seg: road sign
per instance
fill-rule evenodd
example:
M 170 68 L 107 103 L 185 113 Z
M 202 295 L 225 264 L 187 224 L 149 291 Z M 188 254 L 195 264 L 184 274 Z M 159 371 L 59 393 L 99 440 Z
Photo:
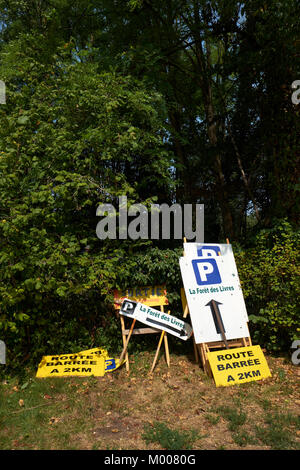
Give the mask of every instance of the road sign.
M 231 244 L 207 243 L 196 243 L 190 242 L 183 244 L 185 256 L 194 257 L 192 258 L 199 257 L 210 257 L 225 256 L 229 256 L 233 254 L 232 248 Z
M 247 323 L 247 313 L 241 288 L 235 272 L 235 266 L 234 259 L 230 256 L 221 256 L 195 257 L 185 256 L 180 259 L 180 267 L 186 296 L 189 308 L 194 334 L 196 344 L 218 341 L 222 341 L 222 335 L 216 321 L 216 313 L 219 317 L 227 340 L 248 337 L 249 333 Z
M 242 292 L 240 281 L 236 264 L 231 244 L 225 244 L 193 243 L 184 243 L 184 250 L 185 256 L 192 258 L 215 258 L 219 259 L 221 255 L 221 257 L 226 259 L 228 269 L 230 270 L 231 277 L 235 280 L 238 285 L 238 289 Z M 249 321 L 247 311 L 244 305 L 243 313 L 247 322 Z
M 120 309 L 120 305 L 125 298 L 151 306 L 168 305 L 168 301 L 166 293 L 166 285 L 160 285 L 158 286 L 134 287 L 128 288 L 124 290 L 114 290 L 114 305 L 116 309 Z
M 69 376 L 103 376 L 105 373 L 105 356 L 97 356 L 92 354 L 80 353 L 76 353 L 74 354 L 44 356 L 38 367 L 36 377 L 51 377 L 56 376 L 60 377 Z
M 232 244 L 223 244 L 193 243 L 183 243 L 185 255 L 193 258 L 200 257 L 207 258 L 211 257 L 215 258 L 219 256 L 226 257 L 226 259 L 230 260 L 232 274 L 237 280 L 239 284 L 240 282 L 238 272 L 236 265 L 232 248 Z M 248 322 L 248 317 L 246 312 L 246 317 Z
M 216 386 L 225 386 L 244 383 L 272 376 L 271 375 L 268 365 L 260 346 L 256 346 L 237 348 L 230 350 L 222 350 L 210 352 L 207 353 L 208 358 L 214 378 Z
M 132 300 L 125 299 L 120 309 L 120 314 L 137 320 L 143 323 L 160 330 L 163 330 L 183 340 L 189 339 L 192 333 L 192 329 L 189 324 L 169 314 L 159 311 L 148 306 Z
M 103 356 L 105 361 L 105 373 L 107 372 L 111 372 L 115 370 L 120 367 L 123 363 L 124 362 L 120 363 L 119 359 L 111 358 L 108 353 L 109 352 L 105 349 L 100 347 L 98 347 L 91 349 L 82 351 L 78 354 L 93 355 L 97 357 Z

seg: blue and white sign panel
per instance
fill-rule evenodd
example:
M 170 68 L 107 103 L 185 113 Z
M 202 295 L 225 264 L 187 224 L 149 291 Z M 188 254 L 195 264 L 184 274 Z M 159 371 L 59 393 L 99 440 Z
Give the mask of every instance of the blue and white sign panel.
M 183 244 L 185 256 L 196 257 L 212 257 L 233 255 L 232 246 L 231 244 L 207 243 L 197 243 L 189 242 Z
M 240 283 L 238 273 L 231 244 L 221 244 L 213 243 L 215 244 L 203 243 L 183 243 L 185 256 L 194 257 L 192 258 L 199 257 L 207 257 L 205 258 L 211 257 L 226 256 L 227 259 L 231 258 L 231 264 L 230 268 L 233 274 L 237 279 Z
M 237 284 L 236 289 L 242 291 L 242 290 L 238 273 L 231 244 L 227 244 L 191 243 L 183 243 L 185 256 L 194 258 L 198 257 L 205 258 L 213 258 L 226 257 L 226 262 L 227 268 L 230 273 L 232 278 L 232 282 L 234 282 Z M 249 321 L 247 311 L 244 303 L 243 313 L 247 322 Z
M 169 314 L 164 313 L 144 304 L 125 298 L 119 312 L 120 314 L 137 320 L 147 325 L 156 329 L 163 330 L 183 340 L 186 340 L 190 338 L 192 334 L 192 329 L 189 324 Z
M 196 257 L 185 256 L 180 259 L 180 266 L 185 292 L 190 313 L 195 340 L 196 344 L 207 342 L 221 341 L 222 339 L 212 305 L 213 299 L 219 311 L 227 339 L 235 339 L 249 336 L 247 321 L 248 319 L 245 303 L 239 281 L 236 275 L 236 270 L 234 260 L 231 256 L 208 256 Z

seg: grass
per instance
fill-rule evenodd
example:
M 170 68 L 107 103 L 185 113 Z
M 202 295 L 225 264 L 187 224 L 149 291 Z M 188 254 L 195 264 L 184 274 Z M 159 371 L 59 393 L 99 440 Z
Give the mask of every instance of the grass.
M 185 356 L 171 355 L 171 368 L 167 367 L 162 356 L 153 375 L 148 374 L 154 356 L 148 351 L 133 358 L 129 376 L 123 367 L 100 378 L 84 377 L 36 379 L 34 371 L 27 371 L 21 380 L 12 377 L 0 380 L 0 450 L 16 449 L 25 450 L 122 449 L 165 449 L 170 450 L 193 449 L 281 449 L 298 450 L 300 445 L 299 414 L 300 398 L 298 384 L 299 367 L 285 363 L 279 358 L 271 358 L 272 378 L 232 387 L 215 387 L 213 379 L 207 377 L 194 361 Z
M 235 408 L 226 406 L 222 406 L 218 408 L 217 407 L 217 412 L 224 418 L 228 421 L 229 425 L 229 429 L 230 431 L 234 431 L 237 427 L 242 425 L 246 422 L 247 416 L 244 412 Z
M 142 437 L 147 443 L 159 443 L 162 449 L 171 450 L 179 450 L 188 449 L 192 448 L 193 443 L 198 437 L 198 432 L 194 430 L 185 431 L 181 431 L 177 429 L 171 430 L 165 423 L 161 422 L 157 422 L 152 425 L 147 424 L 144 429 Z
M 283 450 L 295 448 L 294 436 L 300 428 L 300 417 L 288 413 L 286 414 L 276 411 L 273 413 L 268 412 L 265 417 L 265 421 L 264 426 L 256 426 L 256 434 L 262 443 L 274 450 Z M 298 445 L 296 447 L 300 451 L 300 446 Z
M 299 443 L 294 442 L 294 437 L 300 429 L 300 417 L 289 413 L 285 414 L 277 410 L 271 411 L 272 406 L 270 401 L 264 399 L 261 403 L 262 410 L 267 411 L 263 416 L 263 424 L 252 426 L 251 432 L 241 428 L 247 423 L 249 419 L 246 413 L 239 409 L 227 406 L 222 406 L 216 409 L 217 413 L 228 422 L 228 428 L 232 433 L 232 437 L 235 443 L 242 447 L 248 445 L 260 443 L 274 450 L 296 449 L 300 449 Z
M 0 449 L 20 448 L 27 449 L 49 449 L 53 448 L 64 449 L 69 449 L 70 435 L 84 429 L 84 425 L 88 411 L 87 406 L 82 407 L 78 398 L 78 394 L 82 389 L 82 384 L 75 381 L 68 384 L 68 380 L 55 378 L 40 380 L 31 377 L 26 383 L 20 386 L 13 382 L 9 382 L 1 385 L 0 392 L 1 399 L 0 404 L 0 426 L 1 430 Z M 75 415 L 85 417 L 80 423 Z M 70 420 L 70 411 L 75 408 L 77 413 L 73 413 Z

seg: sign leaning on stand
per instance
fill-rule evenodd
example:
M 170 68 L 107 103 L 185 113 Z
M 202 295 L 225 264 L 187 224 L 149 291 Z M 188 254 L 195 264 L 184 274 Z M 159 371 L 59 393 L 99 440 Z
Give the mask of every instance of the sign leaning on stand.
M 154 328 L 165 331 L 183 340 L 189 339 L 192 334 L 192 329 L 189 324 L 169 314 L 164 313 L 146 305 L 127 299 L 125 299 L 120 309 L 120 314 L 139 321 Z
M 222 341 L 222 338 L 219 326 L 216 320 L 215 309 L 217 308 L 227 340 L 247 337 L 249 334 L 247 323 L 248 318 L 245 304 L 235 265 L 234 260 L 231 256 L 218 256 L 196 257 L 185 256 L 180 259 L 180 267 L 187 301 L 189 308 L 194 335 L 196 344 L 218 341 Z
M 230 349 L 228 340 L 244 340 L 249 336 L 248 323 L 248 317 L 232 248 L 230 244 L 214 244 L 184 243 L 184 257 L 180 258 L 180 267 L 196 344 L 206 345 L 206 354 L 216 386 L 225 386 L 257 380 L 271 376 L 269 368 L 260 346 L 247 346 Z M 221 346 L 225 343 L 226 350 L 209 351 L 209 343 Z

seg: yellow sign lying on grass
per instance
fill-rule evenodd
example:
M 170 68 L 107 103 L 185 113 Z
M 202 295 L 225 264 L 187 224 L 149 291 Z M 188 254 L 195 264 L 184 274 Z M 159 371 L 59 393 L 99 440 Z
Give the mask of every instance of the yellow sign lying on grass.
M 125 361 L 125 360 L 120 363 L 118 359 L 111 358 L 106 350 L 102 348 L 93 348 L 95 349 L 85 350 L 87 351 L 82 351 L 81 354 L 92 354 L 96 356 L 96 357 L 103 356 L 105 360 L 105 373 L 110 372 L 116 369 L 122 365 Z
M 217 386 L 226 386 L 258 380 L 271 376 L 269 368 L 260 346 L 249 346 L 251 347 L 246 347 L 222 350 L 218 351 L 208 352 L 207 355 L 211 368 L 216 385 Z
M 77 353 L 47 356 L 44 356 L 38 367 L 36 377 L 49 377 L 54 376 L 58 377 L 71 376 L 93 376 L 97 377 L 102 376 L 107 372 L 114 370 L 120 366 L 118 359 L 109 358 L 108 352 L 102 348 L 95 348 Z
M 67 354 L 56 356 L 55 355 L 43 357 L 41 362 L 39 365 L 36 377 L 63 376 L 87 376 L 91 375 L 98 376 L 103 376 L 105 373 L 105 360 L 104 356 L 97 356 L 89 354 L 76 353 L 78 354 Z

